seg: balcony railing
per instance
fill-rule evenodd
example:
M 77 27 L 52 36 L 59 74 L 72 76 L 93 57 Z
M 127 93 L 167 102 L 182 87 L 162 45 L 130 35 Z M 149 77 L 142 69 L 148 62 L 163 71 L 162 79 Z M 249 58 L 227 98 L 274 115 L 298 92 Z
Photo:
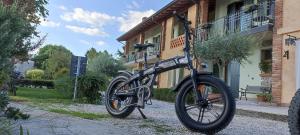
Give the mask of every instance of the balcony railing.
M 185 37 L 186 36 L 182 35 L 177 37 L 173 39 L 172 39 L 170 44 L 171 44 L 170 48 L 172 49 L 173 48 L 180 47 L 178 46 L 183 46 L 184 44 Z
M 211 36 L 221 36 L 227 34 L 239 32 L 245 32 L 258 28 L 263 27 L 261 26 L 273 25 L 274 15 L 274 2 L 270 1 L 266 1 L 258 4 L 254 4 L 250 5 L 235 13 L 218 19 L 214 21 L 210 22 L 206 24 L 202 24 L 196 28 L 197 40 L 204 41 L 202 40 L 206 40 Z
M 154 43 L 153 42 L 154 46 L 152 49 L 151 47 L 147 49 L 147 56 L 149 60 L 156 57 L 160 54 L 160 43 Z M 141 52 L 137 52 L 134 54 L 128 54 L 126 57 L 126 63 L 134 62 L 135 61 L 140 62 L 144 60 L 144 53 L 143 51 Z

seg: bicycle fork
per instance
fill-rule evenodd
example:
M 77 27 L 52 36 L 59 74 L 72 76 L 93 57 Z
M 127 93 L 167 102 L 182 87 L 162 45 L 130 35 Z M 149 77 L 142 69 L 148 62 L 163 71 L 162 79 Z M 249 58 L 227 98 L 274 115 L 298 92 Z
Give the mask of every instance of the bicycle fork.
M 202 96 L 201 92 L 198 91 L 198 86 L 197 75 L 197 71 L 195 69 L 191 69 L 191 77 L 193 85 L 193 90 L 196 96 L 197 102 L 197 104 L 203 104 L 204 102 L 204 100 Z

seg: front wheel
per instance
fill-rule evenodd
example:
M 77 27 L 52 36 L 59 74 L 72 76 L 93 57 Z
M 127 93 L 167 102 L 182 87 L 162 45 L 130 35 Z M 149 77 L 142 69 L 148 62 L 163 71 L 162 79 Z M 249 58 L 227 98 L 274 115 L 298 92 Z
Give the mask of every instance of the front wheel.
M 235 101 L 230 90 L 225 83 L 218 79 L 214 77 L 210 76 L 199 76 L 197 79 L 197 92 L 201 93 L 201 97 L 205 100 L 201 102 L 197 102 L 196 95 L 194 91 L 193 86 L 192 80 L 186 81 L 179 90 L 179 92 L 177 95 L 175 105 L 176 113 L 179 119 L 184 126 L 189 129 L 193 131 L 208 134 L 213 134 L 218 132 L 226 127 L 232 120 L 235 113 Z
M 299 135 L 300 133 L 300 88 L 296 93 L 291 102 L 288 113 L 288 123 L 291 135 Z

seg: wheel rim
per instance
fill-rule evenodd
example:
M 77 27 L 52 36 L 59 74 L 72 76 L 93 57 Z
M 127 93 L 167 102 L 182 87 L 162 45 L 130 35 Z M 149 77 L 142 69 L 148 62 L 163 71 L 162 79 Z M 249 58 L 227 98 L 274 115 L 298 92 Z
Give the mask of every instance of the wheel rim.
M 196 100 L 196 96 L 193 90 L 193 86 L 192 85 L 188 87 L 188 89 L 184 92 L 182 100 L 182 108 L 183 106 L 185 112 L 188 116 L 191 119 L 198 124 L 207 125 L 212 124 L 216 122 L 224 115 L 226 104 L 224 97 L 223 91 L 219 89 L 217 89 L 217 87 L 210 83 L 206 82 L 201 82 L 203 83 L 198 84 L 197 92 L 201 92 L 202 97 L 206 100 L 205 101 L 201 103 L 197 103 Z
M 108 98 L 106 100 L 108 103 L 108 108 L 115 113 L 121 113 L 125 111 L 128 107 L 128 106 L 131 102 L 132 101 L 132 97 L 118 97 L 114 94 L 118 91 L 117 90 L 119 87 L 121 91 L 126 91 L 132 87 L 128 85 L 126 85 L 121 88 L 120 88 L 126 81 L 125 77 L 124 79 L 119 79 L 114 82 L 111 86 L 109 91 L 108 92 Z

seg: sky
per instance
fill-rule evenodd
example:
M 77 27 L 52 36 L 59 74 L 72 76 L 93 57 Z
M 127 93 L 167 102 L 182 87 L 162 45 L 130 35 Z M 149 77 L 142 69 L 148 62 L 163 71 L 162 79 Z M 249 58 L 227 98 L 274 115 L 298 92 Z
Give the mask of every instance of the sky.
M 115 55 L 118 49 L 121 50 L 123 45 L 116 40 L 120 36 L 133 27 L 142 21 L 142 17 L 150 16 L 173 0 L 49 0 L 47 7 L 49 11 L 49 16 L 44 20 L 42 20 L 41 24 L 38 28 L 42 36 L 43 35 L 47 34 L 47 38 L 44 45 L 49 44 L 61 45 L 72 51 L 73 55 L 84 56 L 87 50 L 93 47 L 98 51 L 102 51 L 106 50 L 110 53 Z

